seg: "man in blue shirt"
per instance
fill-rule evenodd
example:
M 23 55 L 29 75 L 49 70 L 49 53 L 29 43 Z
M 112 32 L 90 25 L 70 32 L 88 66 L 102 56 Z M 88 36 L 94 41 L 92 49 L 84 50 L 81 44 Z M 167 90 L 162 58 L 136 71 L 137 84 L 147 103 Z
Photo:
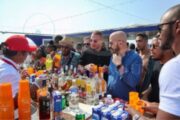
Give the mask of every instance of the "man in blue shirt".
M 108 84 L 107 93 L 112 95 L 112 96 L 116 98 L 120 98 L 124 100 L 128 100 L 129 92 L 132 91 L 136 91 L 136 87 L 138 84 L 140 79 L 142 66 L 142 61 L 139 55 L 133 51 L 129 50 L 127 44 L 127 38 L 126 33 L 125 33 L 122 31 L 116 31 L 118 32 L 114 32 L 110 35 L 109 42 L 109 47 L 113 55 L 112 56 L 109 67 L 109 71 Z

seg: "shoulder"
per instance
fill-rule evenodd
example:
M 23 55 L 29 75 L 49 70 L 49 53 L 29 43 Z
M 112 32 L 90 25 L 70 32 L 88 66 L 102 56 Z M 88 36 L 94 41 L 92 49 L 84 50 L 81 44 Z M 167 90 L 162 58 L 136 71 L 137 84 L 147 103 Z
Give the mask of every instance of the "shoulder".
M 140 56 L 135 52 L 131 50 L 127 52 L 126 56 L 131 59 L 134 60 L 138 61 L 142 61 Z
M 163 67 L 161 71 L 159 79 L 160 91 L 160 100 L 161 100 L 159 108 L 164 111 L 165 111 L 174 115 L 180 116 L 180 110 L 179 112 L 180 105 L 179 100 L 180 102 L 180 73 L 179 75 L 180 67 L 180 56 L 177 56 L 166 63 Z

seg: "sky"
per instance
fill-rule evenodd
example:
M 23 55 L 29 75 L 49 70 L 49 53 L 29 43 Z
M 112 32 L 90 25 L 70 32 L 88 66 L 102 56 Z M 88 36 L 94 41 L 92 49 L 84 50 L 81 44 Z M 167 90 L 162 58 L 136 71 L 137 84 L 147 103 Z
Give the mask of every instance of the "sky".
M 166 10 L 172 6 L 180 3 L 180 0 L 0 0 L 0 31 L 21 32 L 30 33 L 53 34 L 63 34 L 84 32 L 96 30 L 111 29 L 116 28 L 127 27 L 137 25 L 142 25 L 155 24 L 159 23 L 161 16 Z

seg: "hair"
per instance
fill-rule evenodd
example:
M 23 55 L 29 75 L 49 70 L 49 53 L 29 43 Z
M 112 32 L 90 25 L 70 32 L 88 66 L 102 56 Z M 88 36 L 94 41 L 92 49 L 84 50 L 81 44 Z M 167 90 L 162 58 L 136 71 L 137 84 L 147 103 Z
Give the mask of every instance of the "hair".
M 98 31 L 94 31 L 94 32 L 91 33 L 95 35 L 103 36 L 102 32 Z
M 135 36 L 140 36 L 141 37 L 145 40 L 148 41 L 148 36 L 144 33 L 139 33 Z
M 129 47 L 131 50 L 135 50 L 136 48 L 134 43 L 131 43 Z
M 16 51 L 9 50 L 6 44 L 7 43 L 2 43 L 1 46 L 2 51 L 4 56 L 8 58 L 10 58 L 16 55 L 17 55 L 18 52 Z
M 55 36 L 54 40 L 56 44 L 57 43 L 58 45 L 59 41 L 60 41 L 64 38 L 60 35 L 56 35 L 58 36 Z

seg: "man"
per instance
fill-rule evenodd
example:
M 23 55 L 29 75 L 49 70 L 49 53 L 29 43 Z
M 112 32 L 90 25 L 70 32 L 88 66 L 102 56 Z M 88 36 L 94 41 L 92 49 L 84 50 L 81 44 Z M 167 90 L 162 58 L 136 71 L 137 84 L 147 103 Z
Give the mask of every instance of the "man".
M 161 42 L 161 48 L 164 50 L 170 48 L 171 46 L 177 56 L 166 63 L 163 67 L 161 71 L 159 79 L 160 91 L 160 103 L 158 112 L 157 116 L 157 120 L 175 120 L 180 119 L 180 109 L 179 111 L 180 105 L 180 73 L 179 75 L 180 67 L 180 4 L 179 4 L 175 6 L 166 11 L 164 15 L 163 15 L 161 19 L 160 30 L 160 36 L 159 38 Z
M 128 49 L 127 42 L 127 38 L 126 34 L 122 31 L 118 31 L 111 34 L 110 33 L 109 42 L 109 47 L 112 52 L 112 58 L 109 67 L 109 71 L 108 84 L 107 93 L 112 95 L 115 98 L 120 98 L 124 100 L 128 100 L 129 92 L 132 91 L 136 91 L 136 87 L 139 82 L 140 78 L 142 65 L 142 61 L 139 55 L 133 51 L 131 51 Z
M 61 67 L 65 67 L 66 65 L 68 66 L 73 65 L 74 67 L 78 67 L 77 66 L 79 63 L 80 58 L 80 54 L 76 52 L 72 51 L 73 46 L 73 42 L 69 40 L 65 40 L 67 39 L 60 41 L 59 45 L 60 43 L 60 48 L 62 52 L 61 55 Z
M 86 69 L 90 71 L 91 69 L 92 64 L 94 64 L 98 66 L 108 66 L 110 61 L 111 54 L 110 51 L 109 51 L 104 47 L 103 46 L 103 36 L 101 32 L 100 31 L 96 31 L 91 34 L 90 48 L 89 48 L 83 52 L 81 57 L 80 64 L 80 65 L 85 66 Z M 105 77 L 106 81 L 107 79 L 107 72 L 104 77 Z
M 31 52 L 32 50 L 29 45 L 27 40 L 25 36 L 19 35 L 14 35 L 10 37 L 2 44 L 2 48 L 3 54 L 4 56 L 0 58 L 0 83 L 4 83 L 8 82 L 12 84 L 12 90 L 13 96 L 15 103 L 15 108 L 17 108 L 17 95 L 19 87 L 19 80 L 21 80 L 21 74 L 19 73 L 19 69 L 18 65 L 23 63 L 26 58 L 28 54 L 28 52 Z
M 84 51 L 90 48 L 90 41 L 91 41 L 90 37 L 86 36 L 88 37 L 84 37 L 83 40 L 83 51 Z
M 171 48 L 171 46 L 174 52 L 175 52 L 177 56 L 166 63 L 163 67 L 160 73 L 159 79 L 160 95 L 160 101 L 159 108 L 157 114 L 156 120 L 179 120 L 180 118 L 180 109 L 179 111 L 180 105 L 180 73 L 179 75 L 180 67 L 180 4 L 177 5 L 172 7 L 165 12 L 161 19 L 161 24 L 159 25 L 160 29 L 160 38 L 159 36 L 160 42 L 160 46 L 162 50 L 166 50 Z M 146 118 L 139 116 L 137 116 L 138 120 L 147 120 Z M 157 109 L 159 104 L 155 104 L 157 105 L 154 105 L 153 109 Z M 152 109 L 152 107 L 148 109 Z
M 153 67 L 152 74 L 150 77 L 149 85 L 151 85 L 151 87 L 145 91 L 149 102 L 146 102 L 147 105 L 144 108 L 145 112 L 150 112 L 154 114 L 158 114 L 157 113 L 159 102 L 159 74 L 161 69 L 164 64 L 172 58 L 174 57 L 174 54 L 171 48 L 170 49 L 162 50 L 160 47 L 160 42 L 157 37 L 152 39 L 151 48 L 151 56 L 153 60 L 156 60 Z M 140 115 L 141 114 L 129 107 L 130 108 L 126 109 L 133 117 L 136 114 Z
M 136 36 L 136 42 L 138 51 L 140 56 L 142 60 L 142 64 L 143 62 L 142 67 L 143 65 L 142 71 L 140 83 L 138 87 L 140 93 L 142 92 L 141 90 L 143 86 L 142 87 L 143 80 L 144 82 L 145 75 L 147 71 L 148 64 L 150 56 L 150 51 L 148 47 L 148 36 L 144 33 L 138 33 Z

